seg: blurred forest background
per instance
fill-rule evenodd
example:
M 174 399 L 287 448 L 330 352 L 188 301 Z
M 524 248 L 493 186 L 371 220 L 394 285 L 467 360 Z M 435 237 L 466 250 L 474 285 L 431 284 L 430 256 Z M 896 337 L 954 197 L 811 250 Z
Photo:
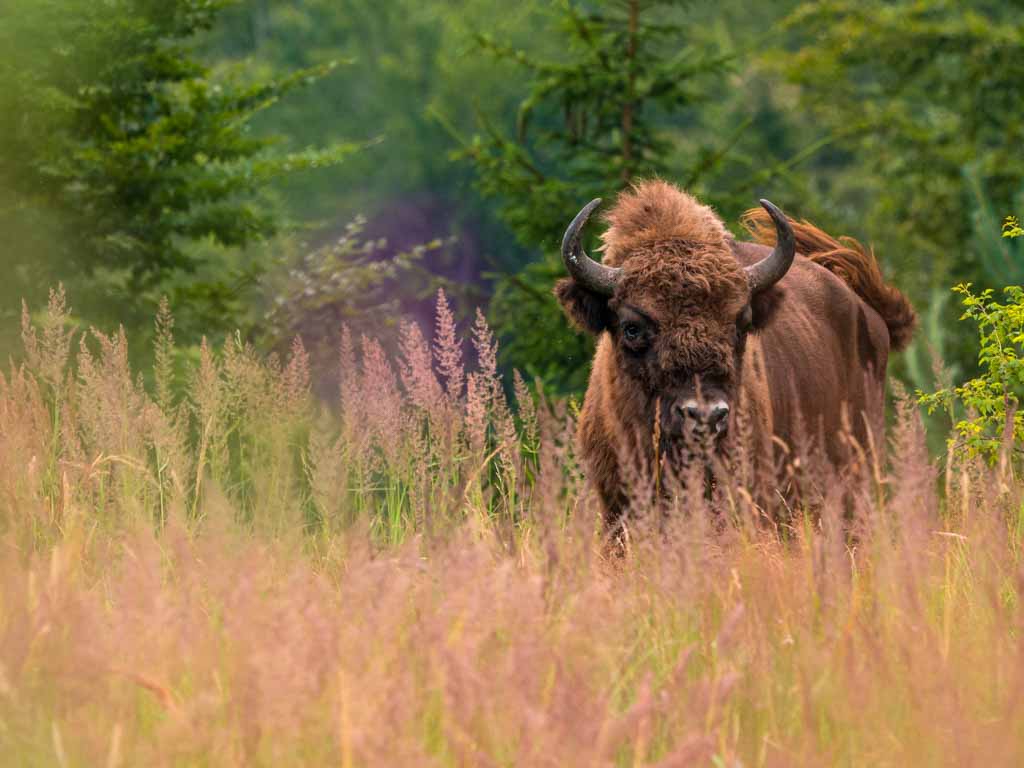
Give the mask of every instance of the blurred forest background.
M 341 325 L 393 340 L 403 314 L 429 324 L 436 290 L 443 287 L 465 320 L 480 305 L 501 337 L 502 365 L 540 378 L 553 393 L 580 392 L 588 371 L 588 340 L 569 331 L 549 291 L 560 271 L 558 244 L 567 221 L 592 197 L 610 198 L 632 178 L 656 174 L 680 184 L 716 207 L 730 227 L 760 197 L 768 197 L 792 215 L 871 243 L 890 278 L 909 294 L 923 317 L 918 340 L 892 367 L 911 388 L 933 388 L 933 359 L 942 358 L 958 379 L 973 371 L 972 329 L 959 324 L 950 286 L 967 280 L 982 288 L 1024 283 L 1023 241 L 1001 238 L 1003 217 L 1024 214 L 1024 3 L 938 0 L 705 1 L 413 0 L 4 0 L 0 38 L 0 220 L 5 278 L 0 287 L 0 352 L 16 355 L 21 299 L 42 308 L 48 287 L 63 281 L 79 322 L 110 330 L 123 323 L 144 368 L 159 299 L 170 298 L 179 348 L 194 356 L 203 335 L 215 343 L 236 332 L 264 349 L 284 349 L 299 332 L 330 383 Z

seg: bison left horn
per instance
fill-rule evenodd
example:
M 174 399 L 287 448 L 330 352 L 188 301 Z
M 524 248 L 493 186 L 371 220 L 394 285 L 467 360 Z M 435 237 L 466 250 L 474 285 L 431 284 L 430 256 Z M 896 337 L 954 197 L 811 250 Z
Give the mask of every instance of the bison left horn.
M 796 250 L 794 233 L 786 217 L 777 207 L 767 200 L 761 199 L 760 204 L 767 212 L 776 226 L 777 236 L 776 246 L 770 255 L 758 262 L 745 268 L 748 276 L 748 281 L 752 294 L 768 289 L 782 278 L 790 268 L 793 262 Z
M 571 222 L 564 235 L 562 243 L 562 257 L 569 274 L 577 284 L 599 295 L 608 297 L 612 295 L 622 272 L 622 268 L 609 267 L 592 260 L 584 251 L 581 244 L 582 231 L 591 214 L 602 202 L 599 197 L 583 207 Z

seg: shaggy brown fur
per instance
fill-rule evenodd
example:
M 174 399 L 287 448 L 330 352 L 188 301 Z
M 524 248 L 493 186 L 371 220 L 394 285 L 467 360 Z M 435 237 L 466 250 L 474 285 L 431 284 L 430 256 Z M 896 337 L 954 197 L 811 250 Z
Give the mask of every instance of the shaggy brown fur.
M 846 236 L 835 239 L 806 220 L 791 222 L 797 243 L 797 251 L 813 262 L 819 264 L 840 277 L 870 306 L 882 316 L 889 331 L 892 350 L 903 350 L 910 342 L 917 324 L 916 312 L 902 293 L 894 287 L 886 284 L 873 252 L 854 238 Z M 774 246 L 776 241 L 776 231 L 771 219 L 762 208 L 747 210 L 741 218 L 742 225 L 758 243 Z
M 729 236 L 727 229 L 711 208 L 674 186 L 659 179 L 635 184 L 631 189 L 620 195 L 615 205 L 603 218 L 610 226 L 602 236 L 603 262 L 611 266 L 621 266 L 628 256 L 637 256 L 642 247 L 650 247 L 661 241 L 687 241 L 695 246 L 721 250 Z
M 694 397 L 728 403 L 747 426 L 742 447 L 763 477 L 775 471 L 775 438 L 791 446 L 808 436 L 838 466 L 849 456 L 849 431 L 864 446 L 882 429 L 885 375 L 891 335 L 902 345 L 910 333 L 912 312 L 900 294 L 882 282 L 876 265 L 856 249 L 838 257 L 833 239 L 806 225 L 795 226 L 800 246 L 814 254 L 829 253 L 812 260 L 798 254 L 789 272 L 778 284 L 752 297 L 744 268 L 766 257 L 771 250 L 764 244 L 735 242 L 713 210 L 664 181 L 648 181 L 623 192 L 605 218 L 610 225 L 602 237 L 605 263 L 624 269 L 612 298 L 596 295 L 567 277 L 554 290 L 573 324 L 600 337 L 579 426 L 580 454 L 601 497 L 609 524 L 616 520 L 628 498 L 624 483 L 635 467 L 651 467 L 652 456 L 633 456 L 629 451 L 652 451 L 656 435 L 667 453 L 688 442 L 665 418 Z M 726 456 L 734 449 L 739 430 L 730 429 L 716 448 Z M 806 248 L 812 231 L 830 248 Z

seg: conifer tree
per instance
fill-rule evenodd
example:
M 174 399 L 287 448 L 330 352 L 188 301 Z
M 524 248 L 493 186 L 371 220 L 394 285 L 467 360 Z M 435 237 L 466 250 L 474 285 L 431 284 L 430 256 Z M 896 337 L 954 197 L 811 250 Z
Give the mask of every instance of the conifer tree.
M 338 163 L 355 148 L 345 144 L 287 154 L 270 152 L 275 141 L 249 132 L 252 119 L 290 91 L 321 78 L 334 67 L 329 63 L 276 77 L 222 76 L 196 54 L 196 41 L 210 29 L 229 0 L 15 0 L 0 29 L 0 215 L 5 232 L 59 229 L 61 279 L 103 270 L 127 274 L 125 300 L 172 272 L 195 269 L 198 261 L 186 245 L 206 238 L 228 246 L 241 246 L 276 232 L 282 216 L 263 196 L 270 180 L 303 169 Z

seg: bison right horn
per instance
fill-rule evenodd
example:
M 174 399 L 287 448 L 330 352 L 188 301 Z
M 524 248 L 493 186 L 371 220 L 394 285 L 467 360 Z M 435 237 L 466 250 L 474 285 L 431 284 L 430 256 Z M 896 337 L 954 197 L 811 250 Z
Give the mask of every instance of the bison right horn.
M 581 233 L 592 212 L 601 204 L 601 198 L 593 200 L 581 209 L 567 228 L 562 241 L 562 257 L 569 274 L 577 284 L 599 295 L 609 297 L 613 294 L 616 285 L 622 274 L 622 268 L 609 267 L 592 260 L 584 251 L 581 244 Z
M 776 227 L 777 235 L 776 245 L 772 253 L 762 260 L 745 268 L 747 273 L 751 293 L 755 294 L 769 288 L 781 279 L 791 267 L 795 256 L 795 237 L 787 218 L 777 207 L 767 200 L 761 198 L 760 203 L 772 219 Z

